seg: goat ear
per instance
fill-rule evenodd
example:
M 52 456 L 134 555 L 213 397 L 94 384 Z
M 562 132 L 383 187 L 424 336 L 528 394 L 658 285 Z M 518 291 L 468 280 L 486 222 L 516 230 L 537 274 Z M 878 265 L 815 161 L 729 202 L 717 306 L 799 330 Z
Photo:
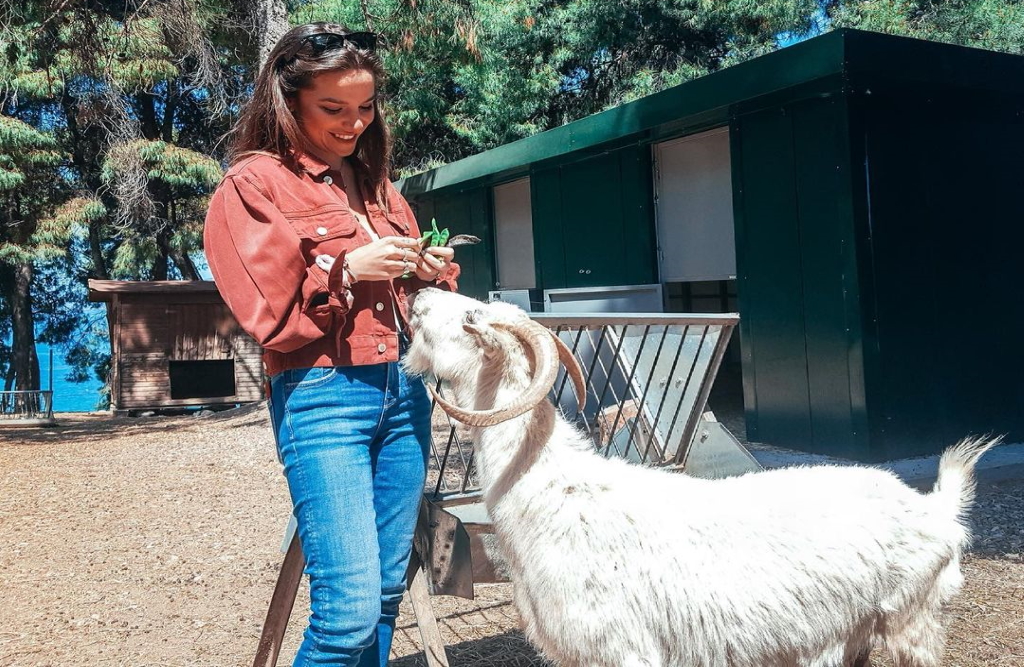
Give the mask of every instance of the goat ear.
M 462 325 L 464 330 L 475 338 L 480 346 L 486 351 L 493 350 L 498 344 L 498 340 L 495 334 L 494 329 L 487 325 L 474 323 L 465 323 Z

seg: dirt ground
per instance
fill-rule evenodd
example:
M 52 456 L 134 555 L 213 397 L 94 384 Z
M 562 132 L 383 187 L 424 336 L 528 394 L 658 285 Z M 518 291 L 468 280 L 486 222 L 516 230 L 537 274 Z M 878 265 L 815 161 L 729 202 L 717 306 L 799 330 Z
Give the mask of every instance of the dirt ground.
M 280 542 L 289 512 L 286 488 L 275 455 L 264 408 L 258 405 L 203 417 L 113 418 L 105 414 L 58 415 L 58 429 L 0 429 L 0 666 L 239 666 L 251 664 L 281 558 Z M 1024 667 L 1024 481 L 982 486 L 974 516 L 978 539 L 965 567 L 967 588 L 949 609 L 950 633 L 948 667 Z M 544 664 L 522 639 L 507 585 L 478 586 L 476 601 L 436 596 L 433 601 L 453 666 L 539 666 Z M 391 663 L 398 667 L 424 666 L 412 609 L 404 605 Z M 290 665 L 304 622 L 307 598 L 303 587 L 279 664 Z

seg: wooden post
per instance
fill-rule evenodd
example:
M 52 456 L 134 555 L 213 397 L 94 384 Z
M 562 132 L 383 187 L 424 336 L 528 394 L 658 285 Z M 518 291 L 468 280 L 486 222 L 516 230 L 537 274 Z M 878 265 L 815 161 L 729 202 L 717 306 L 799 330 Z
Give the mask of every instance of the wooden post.
M 432 607 L 421 563 L 415 550 L 412 557 L 413 562 L 410 568 L 409 583 L 409 594 L 428 667 L 449 667 L 443 639 L 440 633 Z
M 108 312 L 108 328 L 110 332 L 112 357 L 110 372 L 110 407 L 115 410 L 121 408 L 121 362 L 120 358 L 121 352 L 121 325 L 122 315 L 120 311 L 121 307 L 121 300 L 117 294 L 113 294 Z
M 296 530 L 286 553 L 265 620 L 253 667 L 276 667 L 283 639 L 301 580 L 304 566 L 304 557 Z
M 301 580 L 304 564 L 304 557 L 296 530 L 287 550 L 264 623 L 253 667 L 276 667 L 283 639 Z M 414 550 L 408 573 L 410 598 L 419 630 L 428 667 L 449 667 L 443 641 L 432 609 L 420 559 Z

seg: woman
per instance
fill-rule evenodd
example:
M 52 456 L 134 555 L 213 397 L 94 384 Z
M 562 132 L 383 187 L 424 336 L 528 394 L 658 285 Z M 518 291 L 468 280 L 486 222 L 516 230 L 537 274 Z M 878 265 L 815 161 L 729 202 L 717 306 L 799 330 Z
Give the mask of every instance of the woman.
M 391 140 L 377 97 L 384 74 L 372 33 L 352 33 L 340 25 L 318 23 L 291 28 L 272 51 L 233 133 L 230 168 L 211 200 L 204 234 L 206 255 L 222 296 L 244 329 L 263 346 L 265 367 L 270 379 L 271 417 L 310 578 L 311 616 L 294 665 L 386 665 L 409 558 L 429 443 L 429 401 L 421 381 L 407 379 L 398 362 L 405 345 L 402 330 L 408 294 L 426 284 L 454 290 L 458 269 L 451 248 L 420 248 L 418 227 L 408 204 L 387 179 Z

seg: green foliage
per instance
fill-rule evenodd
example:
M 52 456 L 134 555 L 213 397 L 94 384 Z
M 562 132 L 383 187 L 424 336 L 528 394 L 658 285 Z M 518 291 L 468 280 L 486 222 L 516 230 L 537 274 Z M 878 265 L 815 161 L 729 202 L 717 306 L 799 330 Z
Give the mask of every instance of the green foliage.
M 733 0 L 707 1 L 625 0 L 613 3 L 578 0 L 558 3 L 520 2 L 511 13 L 507 6 L 497 10 L 497 15 L 513 18 L 504 25 L 490 20 L 486 24 L 500 28 L 486 33 L 480 38 L 491 58 L 473 71 L 459 72 L 468 93 L 456 108 L 465 126 L 489 146 L 540 129 L 548 129 L 716 70 L 728 63 L 744 60 L 776 47 L 779 32 L 807 30 L 817 0 Z M 505 115 L 510 108 L 533 123 L 517 124 Z
M 104 22 L 100 39 L 109 47 L 105 52 L 96 54 L 97 65 L 105 67 L 114 83 L 123 90 L 150 90 L 161 82 L 174 79 L 181 75 L 173 60 L 175 56 L 165 43 L 160 22 L 153 18 L 140 18 L 127 25 L 110 20 Z
M 37 67 L 36 63 L 39 59 L 32 46 L 32 35 L 41 28 L 38 22 L 29 20 L 21 25 L 10 25 L 0 31 L 0 52 L 7 57 L 0 59 L 0 91 L 8 91 L 14 95 L 34 99 L 58 96 L 62 92 L 64 81 L 58 72 L 48 71 Z
M 1024 53 L 1024 3 L 1019 0 L 870 0 L 857 1 L 829 2 L 829 15 L 834 27 L 850 27 L 1013 53 Z
M 20 120 L 6 115 L 0 115 L 0 262 L 13 266 L 60 254 L 60 249 L 56 246 L 64 239 L 57 228 L 37 225 L 37 220 L 54 195 L 61 189 L 54 186 L 59 179 L 55 168 L 61 163 L 61 156 L 55 149 L 58 143 L 51 134 L 43 132 Z
M 102 177 L 105 182 L 112 182 L 121 175 L 127 165 L 140 165 L 150 181 L 158 181 L 180 194 L 211 191 L 219 182 L 223 174 L 220 164 L 211 158 L 191 150 L 162 141 L 150 141 L 142 139 L 114 145 L 108 152 L 102 167 Z
M 146 238 L 139 236 L 133 236 L 120 244 L 117 248 L 111 270 L 111 278 L 123 280 L 135 280 L 144 279 L 148 276 L 141 275 L 146 271 L 146 267 L 151 267 L 160 255 L 160 249 L 153 238 Z
M 87 233 L 90 225 L 96 221 L 104 220 L 107 215 L 106 207 L 96 198 L 77 196 L 65 201 L 56 208 L 51 216 L 40 219 L 32 237 L 32 242 L 39 250 L 38 255 L 39 259 L 54 259 L 65 255 L 67 246 L 75 236 L 84 237 Z
M 27 0 L 6 7 L 0 18 L 0 262 L 34 266 L 38 281 L 62 269 L 80 288 L 66 295 L 75 306 L 65 310 L 37 308 L 35 318 L 56 344 L 73 334 L 67 324 L 83 313 L 86 278 L 194 276 L 189 254 L 199 250 L 206 201 L 222 175 L 217 145 L 229 125 L 254 71 L 240 0 L 176 0 L 172 3 L 135 0 Z M 43 304 L 37 285 L 33 295 L 16 295 L 25 304 Z M 0 309 L 0 329 L 8 326 L 9 302 Z M 70 263 L 67 251 L 77 248 Z
M 341 24 L 353 29 L 360 28 L 367 28 L 365 20 L 358 3 L 347 0 L 322 0 L 318 1 L 297 3 L 289 14 L 289 22 L 293 25 L 299 25 L 316 22 L 328 22 Z M 385 11 L 393 10 L 399 3 L 393 1 L 388 3 Z M 384 5 L 384 3 L 373 3 L 374 10 Z
M 384 90 L 396 142 L 396 165 L 405 173 L 452 160 L 536 133 L 671 86 L 778 47 L 778 33 L 809 31 L 819 0 L 621 0 L 615 3 L 596 0 L 510 0 L 500 3 L 483 0 L 446 1 L 442 0 L 367 0 L 361 4 L 336 0 L 316 0 L 299 4 L 292 14 L 292 21 L 331 20 L 381 33 L 385 47 L 381 50 L 390 76 Z
M 847 26 L 1014 52 L 1024 49 L 1024 3 L 1020 0 L 619 0 L 528 0 L 443 2 L 439 0 L 368 0 L 358 3 L 335 0 L 314 0 L 298 3 L 291 21 L 331 20 L 378 31 L 383 37 L 383 54 L 390 78 L 384 90 L 396 141 L 396 164 L 400 174 L 407 175 L 531 135 L 690 80 L 777 49 L 781 43 L 838 27 Z
M 18 153 L 18 158 L 22 159 L 36 151 L 56 147 L 56 142 L 52 136 L 40 131 L 28 124 L 10 116 L 0 116 L 0 154 L 14 161 L 14 154 Z
M 30 178 L 58 164 L 61 158 L 60 154 L 53 150 L 57 145 L 53 136 L 41 131 L 18 119 L 0 114 L 0 201 L 6 200 L 8 210 L 16 209 L 23 213 L 24 206 L 32 196 L 27 190 L 40 187 L 42 183 L 30 183 Z M 15 224 L 16 220 L 7 220 L 11 225 Z M 0 239 L 4 233 L 0 230 Z

